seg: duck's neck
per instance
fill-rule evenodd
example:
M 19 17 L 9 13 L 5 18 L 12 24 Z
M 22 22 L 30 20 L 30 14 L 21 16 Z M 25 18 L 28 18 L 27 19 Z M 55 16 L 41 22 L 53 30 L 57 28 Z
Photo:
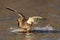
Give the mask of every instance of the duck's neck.
M 32 22 L 28 20 L 27 22 L 28 24 L 32 24 Z

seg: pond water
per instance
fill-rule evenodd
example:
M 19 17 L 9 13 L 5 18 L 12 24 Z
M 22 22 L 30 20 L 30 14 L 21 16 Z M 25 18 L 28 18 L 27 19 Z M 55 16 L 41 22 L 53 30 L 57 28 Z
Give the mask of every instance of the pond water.
M 37 16 L 36 15 L 45 17 L 47 20 L 38 24 L 39 25 L 33 25 L 38 27 L 44 27 L 48 24 L 51 25 L 54 30 L 60 30 L 60 0 L 0 0 L 0 40 L 60 40 L 60 33 L 27 33 L 29 34 L 25 33 L 18 33 L 20 32 L 14 33 L 16 32 L 11 32 L 9 28 L 11 27 L 14 28 L 18 27 L 17 23 L 16 19 L 17 21 L 18 15 L 14 14 L 12 14 L 14 13 L 10 11 L 5 9 L 5 7 L 10 7 L 18 11 L 19 11 L 26 16 L 27 19 L 29 16 L 35 16 L 33 15 Z M 44 29 L 45 28 L 43 28 L 43 29 Z

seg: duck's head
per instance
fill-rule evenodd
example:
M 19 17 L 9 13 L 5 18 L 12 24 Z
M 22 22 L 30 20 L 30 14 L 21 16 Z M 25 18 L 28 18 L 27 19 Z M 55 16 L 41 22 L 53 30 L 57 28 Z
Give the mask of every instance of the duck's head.
M 45 21 L 46 19 L 46 18 L 38 16 L 32 16 L 34 17 L 29 17 L 27 21 L 28 24 L 36 24 L 40 21 Z

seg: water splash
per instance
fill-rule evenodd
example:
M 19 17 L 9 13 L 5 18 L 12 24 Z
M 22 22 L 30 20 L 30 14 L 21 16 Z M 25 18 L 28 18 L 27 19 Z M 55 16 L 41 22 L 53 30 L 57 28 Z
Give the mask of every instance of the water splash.
M 25 29 L 18 28 L 15 28 L 11 27 L 10 30 L 10 32 L 21 32 Z
M 49 30 L 47 31 L 53 30 L 52 25 L 51 27 L 48 23 L 48 25 L 44 27 L 35 27 L 34 30 Z
M 45 30 L 43 31 L 47 30 L 49 31 L 53 30 L 52 25 L 51 27 L 48 23 L 48 25 L 44 27 L 36 27 L 31 30 Z M 10 31 L 11 32 L 21 32 L 25 29 L 17 28 L 12 28 L 11 26 Z

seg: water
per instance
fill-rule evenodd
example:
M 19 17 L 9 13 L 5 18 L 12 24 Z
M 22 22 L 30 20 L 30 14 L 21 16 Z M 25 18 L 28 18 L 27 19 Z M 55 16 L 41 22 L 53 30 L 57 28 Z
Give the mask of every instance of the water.
M 15 28 L 17 27 L 17 21 L 16 21 L 18 17 L 18 15 L 14 14 L 14 13 L 9 11 L 4 8 L 6 7 L 10 7 L 17 10 L 18 11 L 19 11 L 25 15 L 27 19 L 29 16 L 35 16 L 33 15 L 37 16 L 36 15 L 45 17 L 46 19 L 47 17 L 47 20 L 43 22 L 41 22 L 37 25 L 33 25 L 36 27 L 36 26 L 39 27 L 44 27 L 48 24 L 51 25 L 54 30 L 57 29 L 55 30 L 60 30 L 60 0 L 0 0 L 0 40 L 60 40 L 60 33 L 31 33 L 25 34 L 27 33 L 12 32 L 11 31 L 9 28 L 12 28 L 10 27 Z

